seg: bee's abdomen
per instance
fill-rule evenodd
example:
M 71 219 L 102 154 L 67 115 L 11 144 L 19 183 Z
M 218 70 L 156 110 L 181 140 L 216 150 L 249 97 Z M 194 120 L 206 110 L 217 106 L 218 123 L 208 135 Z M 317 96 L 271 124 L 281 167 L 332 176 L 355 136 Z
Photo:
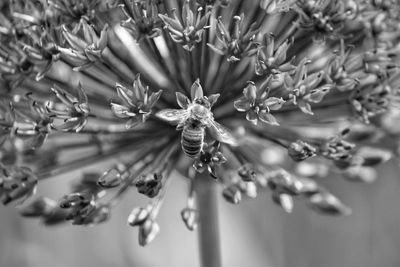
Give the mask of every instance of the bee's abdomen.
M 203 143 L 204 139 L 204 129 L 200 127 L 197 127 L 187 126 L 185 127 L 184 127 L 182 132 L 181 141 L 182 148 L 185 154 L 192 158 L 194 158 L 198 156 L 202 148 Z

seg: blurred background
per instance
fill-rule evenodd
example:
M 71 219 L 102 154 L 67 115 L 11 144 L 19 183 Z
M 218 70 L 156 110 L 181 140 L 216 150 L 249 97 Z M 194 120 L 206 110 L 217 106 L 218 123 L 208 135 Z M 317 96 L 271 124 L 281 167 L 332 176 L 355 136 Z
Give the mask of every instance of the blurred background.
M 346 182 L 339 175 L 324 178 L 322 182 L 345 203 L 352 207 L 354 213 L 347 217 L 327 217 L 315 213 L 299 202 L 295 203 L 294 213 L 288 214 L 273 204 L 268 193 L 261 194 L 257 199 L 244 201 L 236 206 L 229 204 L 220 197 L 219 208 L 222 239 L 223 265 L 231 267 L 251 266 L 256 267 L 374 267 L 378 266 L 391 267 L 400 266 L 399 250 L 400 246 L 400 182 L 397 162 L 392 161 L 379 167 L 379 177 L 374 184 L 359 184 Z M 118 207 L 114 209 L 110 220 L 102 225 L 91 227 L 74 226 L 67 223 L 59 226 L 45 227 L 35 220 L 21 218 L 14 207 L 0 207 L 0 267 L 41 267 L 54 266 L 58 267 L 109 266 L 200 266 L 197 248 L 197 233 L 188 231 L 180 220 L 180 211 L 185 205 L 187 185 L 179 175 L 175 174 L 169 188 L 165 202 L 158 219 L 161 229 L 159 236 L 146 247 L 140 247 L 137 243 L 137 229 L 128 226 L 126 222 L 127 217 L 133 207 L 143 200 L 134 192 L 122 201 Z M 71 181 L 77 174 L 71 173 L 40 184 L 38 194 L 57 198 L 68 192 Z

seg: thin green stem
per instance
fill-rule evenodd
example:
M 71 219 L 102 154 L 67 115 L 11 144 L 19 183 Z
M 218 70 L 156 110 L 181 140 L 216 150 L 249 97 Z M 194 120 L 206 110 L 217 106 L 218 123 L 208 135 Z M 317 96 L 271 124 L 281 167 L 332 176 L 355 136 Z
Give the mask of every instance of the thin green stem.
M 206 173 L 203 174 L 198 174 L 195 178 L 195 189 L 197 202 L 197 206 L 199 210 L 200 217 L 198 235 L 199 233 L 199 245 L 201 264 L 202 267 L 222 267 L 220 244 L 220 236 L 218 221 L 217 191 L 217 183 Z

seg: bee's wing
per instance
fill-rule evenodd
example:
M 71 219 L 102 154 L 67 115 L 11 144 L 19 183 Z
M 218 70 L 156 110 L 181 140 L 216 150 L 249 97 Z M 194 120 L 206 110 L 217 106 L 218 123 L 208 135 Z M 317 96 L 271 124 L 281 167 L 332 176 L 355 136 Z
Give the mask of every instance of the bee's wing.
M 186 120 L 188 113 L 188 111 L 184 109 L 163 109 L 155 114 L 156 116 L 157 117 L 162 120 L 168 122 L 173 125 L 176 125 Z
M 234 146 L 238 146 L 237 141 L 231 133 L 230 130 L 213 120 L 210 120 L 209 123 L 208 127 L 208 131 L 211 135 L 213 137 L 217 140 L 224 143 Z

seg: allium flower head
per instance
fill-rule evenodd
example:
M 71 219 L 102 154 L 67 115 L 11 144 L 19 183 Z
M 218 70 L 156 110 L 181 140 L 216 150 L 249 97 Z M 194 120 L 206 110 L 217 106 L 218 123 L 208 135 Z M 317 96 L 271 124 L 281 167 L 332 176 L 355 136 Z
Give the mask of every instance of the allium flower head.
M 296 201 L 304 201 L 312 210 L 329 215 L 347 215 L 352 211 L 326 188 L 320 185 L 317 178 L 335 172 L 352 181 L 370 182 L 376 179 L 375 166 L 397 156 L 400 150 L 381 148 L 381 140 L 393 140 L 398 143 L 400 132 L 396 127 L 400 104 L 399 36 L 400 13 L 398 4 L 390 5 L 387 1 L 351 0 L 286 1 L 270 0 L 244 1 L 157 0 L 73 1 L 18 1 L 1 3 L 0 17 L 0 198 L 4 204 L 22 201 L 21 215 L 40 218 L 45 224 L 55 224 L 67 220 L 77 225 L 99 224 L 106 221 L 112 214 L 113 208 L 128 194 L 141 194 L 148 204 L 135 206 L 128 218 L 128 225 L 139 228 L 139 244 L 146 245 L 161 232 L 157 219 L 172 176 L 182 176 L 189 185 L 186 207 L 182 207 L 181 217 L 188 230 L 195 230 L 204 218 L 201 207 L 208 199 L 201 188 L 203 181 L 221 187 L 222 196 L 230 203 L 236 204 L 264 193 L 270 194 L 272 201 L 289 213 L 296 208 Z M 72 170 L 81 170 L 72 188 L 57 200 L 31 197 L 41 181 Z

